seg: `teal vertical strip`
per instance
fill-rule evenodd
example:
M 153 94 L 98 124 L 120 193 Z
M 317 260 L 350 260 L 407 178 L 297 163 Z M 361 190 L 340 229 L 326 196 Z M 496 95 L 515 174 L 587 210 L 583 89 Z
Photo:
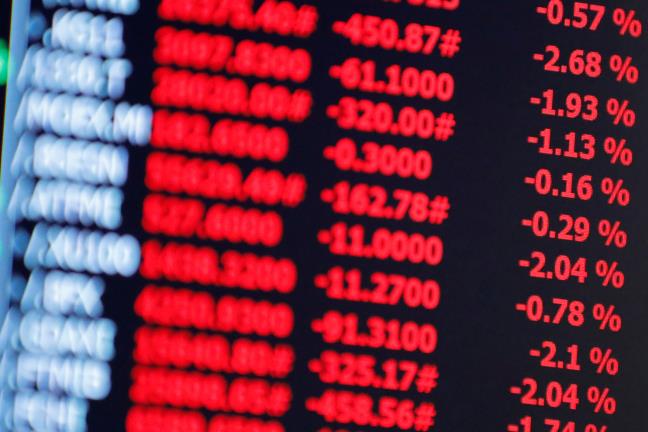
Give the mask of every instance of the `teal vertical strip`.
M 9 51 L 9 49 L 5 40 L 0 38 L 0 86 L 5 86 L 8 78 Z

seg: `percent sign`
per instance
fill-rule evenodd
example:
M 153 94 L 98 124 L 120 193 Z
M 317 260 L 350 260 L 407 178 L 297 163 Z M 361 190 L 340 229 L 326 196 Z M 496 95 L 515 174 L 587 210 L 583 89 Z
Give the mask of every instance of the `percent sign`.
M 603 412 L 606 414 L 611 415 L 615 413 L 617 408 L 617 404 L 616 399 L 609 394 L 610 392 L 609 388 L 601 388 L 594 386 L 588 387 L 587 396 L 588 400 L 594 407 L 594 412 L 599 413 Z
M 613 357 L 613 351 L 610 349 L 605 350 L 605 351 L 598 347 L 595 347 L 590 350 L 590 360 L 592 364 L 596 366 L 596 371 L 599 375 L 604 373 L 604 372 L 611 376 L 615 376 L 619 373 L 620 365 L 618 359 Z
M 627 244 L 628 240 L 628 236 L 626 232 L 622 230 L 620 221 L 615 221 L 613 224 L 610 220 L 602 219 L 598 225 L 598 231 L 601 236 L 605 239 L 605 246 L 609 247 L 613 245 L 620 249 L 625 248 Z
M 596 264 L 595 269 L 598 276 L 603 279 L 602 284 L 603 287 L 608 287 L 611 283 L 613 287 L 619 289 L 623 287 L 625 282 L 625 277 L 624 273 L 620 270 L 618 270 L 618 262 L 614 261 L 610 264 L 604 260 L 599 260 Z
M 625 81 L 630 84 L 636 84 L 639 80 L 639 69 L 633 65 L 633 58 L 629 56 L 624 58 L 619 55 L 614 54 L 610 58 L 610 69 L 616 73 L 616 81 L 619 82 Z
M 593 424 L 589 424 L 585 426 L 584 432 L 607 432 L 608 430 L 607 426 L 598 426 Z
M 616 8 L 613 13 L 613 21 L 615 25 L 619 27 L 619 35 L 624 36 L 627 34 L 635 38 L 639 38 L 642 34 L 642 24 L 640 20 L 636 18 L 636 10 L 627 10 L 620 8 Z
M 609 155 L 610 157 L 611 164 L 615 165 L 619 162 L 624 166 L 631 166 L 633 161 L 634 156 L 633 151 L 629 148 L 627 148 L 627 141 L 623 139 L 618 140 L 612 137 L 607 137 L 604 142 L 604 147 L 605 153 Z
M 631 197 L 630 191 L 624 187 L 624 181 L 621 179 L 615 181 L 612 178 L 606 177 L 601 181 L 601 192 L 608 197 L 607 201 L 609 205 L 617 204 L 625 208 L 630 203 Z
M 599 330 L 609 330 L 615 333 L 619 332 L 622 328 L 622 319 L 620 315 L 615 312 L 615 305 L 606 306 L 602 304 L 595 304 L 592 311 L 592 314 L 595 320 L 599 322 Z
M 623 125 L 629 128 L 633 127 L 636 123 L 636 114 L 634 110 L 630 108 L 630 104 L 628 100 L 621 101 L 615 98 L 610 98 L 608 101 L 606 106 L 608 114 L 613 117 L 613 125 Z

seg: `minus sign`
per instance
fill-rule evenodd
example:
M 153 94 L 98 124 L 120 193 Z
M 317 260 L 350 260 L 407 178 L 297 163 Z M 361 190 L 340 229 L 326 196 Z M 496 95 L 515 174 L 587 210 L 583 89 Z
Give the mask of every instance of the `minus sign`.
M 532 226 L 532 220 L 528 219 L 523 219 L 521 223 L 522 225 L 523 226 L 528 227 Z
M 528 260 L 519 260 L 519 266 L 522 267 L 530 267 L 530 261 Z
M 541 53 L 535 53 L 533 56 L 533 60 L 538 61 L 543 61 L 544 59 L 544 55 Z
M 518 395 L 522 393 L 522 389 L 520 387 L 514 386 L 510 388 L 510 392 L 513 394 L 518 394 Z
M 535 178 L 531 177 L 525 177 L 524 182 L 526 184 L 535 184 Z
M 541 99 L 537 97 L 531 97 L 530 99 L 530 103 L 535 105 L 539 105 L 541 103 Z
M 526 304 L 520 303 L 522 304 L 516 304 L 515 308 L 516 308 L 517 311 L 525 312 L 527 309 L 527 308 Z
M 536 12 L 540 14 L 546 14 L 547 12 L 547 8 L 545 7 L 540 6 L 536 8 Z
M 540 351 L 536 349 L 532 349 L 531 351 L 530 349 L 529 355 L 533 357 L 538 357 L 542 354 L 541 353 Z
M 528 136 L 527 142 L 531 144 L 537 144 L 539 141 L 540 140 L 536 137 L 530 136 L 529 138 Z
M 336 33 L 340 33 L 344 30 L 345 24 L 345 23 L 341 21 L 337 21 L 333 23 L 333 31 Z

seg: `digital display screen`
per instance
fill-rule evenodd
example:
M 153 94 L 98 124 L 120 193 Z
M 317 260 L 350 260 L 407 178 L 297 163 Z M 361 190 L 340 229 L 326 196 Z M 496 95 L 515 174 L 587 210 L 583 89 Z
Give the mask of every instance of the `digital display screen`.
M 0 108 L 3 114 L 0 209 L 0 431 L 85 432 L 393 432 L 647 432 L 648 321 L 648 128 L 642 128 L 648 107 L 647 5 L 639 1 L 493 0 L 3 0 L 0 19 Z

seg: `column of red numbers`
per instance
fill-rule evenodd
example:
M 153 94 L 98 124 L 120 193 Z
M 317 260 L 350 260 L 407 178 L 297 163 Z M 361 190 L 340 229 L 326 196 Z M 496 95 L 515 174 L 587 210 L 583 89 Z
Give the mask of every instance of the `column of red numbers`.
M 311 54 L 303 48 L 292 48 L 315 32 L 318 17 L 316 8 L 286 1 L 218 0 L 161 0 L 156 10 L 165 24 L 156 31 L 154 86 L 151 98 L 156 107 L 151 142 L 153 149 L 145 164 L 145 183 L 149 192 L 143 204 L 142 227 L 151 237 L 142 245 L 141 275 L 151 283 L 143 288 L 136 301 L 135 312 L 144 323 L 136 332 L 130 397 L 133 404 L 127 419 L 128 432 L 160 431 L 223 432 L 227 431 L 284 432 L 281 419 L 292 407 L 293 390 L 288 383 L 295 361 L 294 347 L 287 342 L 294 330 L 294 312 L 285 297 L 297 287 L 297 265 L 288 257 L 278 256 L 274 249 L 284 241 L 284 213 L 294 212 L 304 199 L 307 186 L 304 174 L 281 169 L 291 149 L 290 125 L 302 123 L 311 115 L 312 93 L 301 86 L 311 75 Z M 258 41 L 264 34 L 279 35 L 291 45 Z
M 450 198 L 435 190 L 433 154 L 435 146 L 449 145 L 456 125 L 454 113 L 447 109 L 455 91 L 455 77 L 442 69 L 460 51 L 461 35 L 458 29 L 441 27 L 429 22 L 400 22 L 386 16 L 376 16 L 359 12 L 337 18 L 331 29 L 334 36 L 352 55 L 329 67 L 329 75 L 343 95 L 325 110 L 340 138 L 323 148 L 323 157 L 337 172 L 320 193 L 320 198 L 337 220 L 317 233 L 317 242 L 325 248 L 336 265 L 321 270 L 312 283 L 334 306 L 310 323 L 312 331 L 324 345 L 319 357 L 310 359 L 308 369 L 325 387 L 324 391 L 307 399 L 305 408 L 322 419 L 321 432 L 342 431 L 346 428 L 369 427 L 379 429 L 429 431 L 433 429 L 437 413 L 431 394 L 436 387 L 439 373 L 433 357 L 438 343 L 437 329 L 432 319 L 422 322 L 406 319 L 410 310 L 434 311 L 440 304 L 441 286 L 434 276 L 443 260 L 444 248 L 440 227 L 449 216 Z M 417 11 L 434 9 L 444 14 L 459 8 L 459 1 L 424 1 L 408 0 L 389 7 L 407 8 L 415 17 Z M 399 62 L 390 64 L 380 60 L 385 52 L 398 53 Z M 375 314 L 353 312 L 362 304 L 383 312 Z M 385 270 L 393 263 L 400 263 L 400 273 Z M 385 187 L 386 181 L 397 181 L 403 187 Z M 409 64 L 439 65 L 427 68 L 415 67 Z M 354 56 L 355 50 L 366 54 Z
M 595 39 L 577 49 L 567 49 L 557 41 L 551 41 L 532 54 L 532 58 L 549 78 L 563 77 L 574 85 L 566 91 L 541 87 L 529 100 L 547 125 L 540 130 L 532 131 L 527 141 L 542 162 L 542 167 L 524 178 L 525 187 L 538 197 L 538 207 L 521 221 L 522 229 L 538 240 L 538 248 L 519 260 L 519 265 L 541 289 L 516 303 L 515 308 L 524 320 L 538 326 L 546 326 L 548 334 L 555 329 L 574 329 L 572 342 L 558 343 L 550 339 L 539 340 L 529 347 L 528 355 L 539 368 L 555 372 L 555 379 L 538 379 L 533 372 L 509 388 L 527 414 L 506 429 L 510 432 L 606 432 L 618 409 L 614 383 L 622 367 L 622 360 L 614 350 L 614 341 L 622 332 L 622 314 L 613 301 L 629 283 L 624 274 L 624 263 L 616 257 L 630 241 L 622 217 L 631 206 L 631 186 L 625 182 L 623 174 L 633 163 L 633 144 L 625 136 L 637 124 L 637 116 L 633 108 L 632 88 L 639 82 L 639 70 L 628 48 L 642 35 L 642 26 L 634 9 L 608 6 L 595 3 L 551 0 L 535 8 L 542 26 L 558 28 L 567 35 L 577 33 L 592 34 L 609 31 L 625 48 L 608 52 L 597 50 Z M 595 216 L 585 209 L 588 202 L 598 203 L 609 209 Z M 541 246 L 558 244 L 565 253 L 547 253 Z M 605 95 L 596 93 L 595 88 L 610 87 L 615 93 Z M 571 207 L 569 211 L 551 211 L 552 204 Z M 579 334 L 585 339 L 600 339 L 601 343 L 582 343 Z M 595 255 L 586 252 L 592 248 L 606 251 Z M 569 416 L 578 416 L 589 421 L 571 421 Z M 584 376 L 588 378 L 588 384 L 580 384 Z M 586 291 L 588 300 L 578 298 Z

